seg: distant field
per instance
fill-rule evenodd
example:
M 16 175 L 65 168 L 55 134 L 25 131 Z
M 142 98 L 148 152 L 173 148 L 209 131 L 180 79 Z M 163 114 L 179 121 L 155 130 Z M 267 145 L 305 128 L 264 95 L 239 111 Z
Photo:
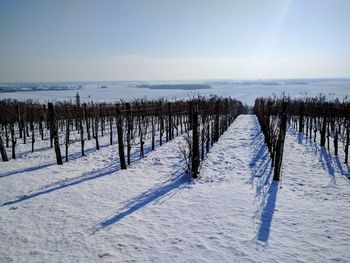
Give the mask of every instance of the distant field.
M 207 89 L 211 89 L 213 88 L 209 85 L 205 84 L 164 84 L 160 85 L 140 85 L 136 87 L 141 88 L 145 88 L 157 90 L 198 90 Z
M 81 86 L 76 86 L 78 87 L 72 86 L 59 86 L 55 85 L 51 86 L 39 86 L 35 85 L 33 86 L 23 85 L 19 86 L 9 85 L 2 85 L 4 86 L 0 86 L 0 93 L 4 93 L 21 92 L 25 92 L 44 91 L 53 91 L 72 90 L 77 90 L 81 89 Z
M 136 98 L 159 99 L 161 98 L 174 99 L 186 99 L 194 93 L 208 97 L 212 95 L 235 98 L 252 106 L 257 97 L 280 96 L 284 94 L 294 98 L 303 98 L 320 96 L 320 94 L 325 95 L 328 100 L 333 100 L 337 98 L 342 100 L 349 95 L 350 85 L 350 79 L 283 79 L 279 80 L 209 80 L 181 82 L 171 81 L 106 81 L 84 82 L 30 83 L 0 83 L 0 99 L 16 99 L 21 101 L 32 100 L 37 100 L 43 103 L 50 101 L 74 100 L 78 90 L 82 102 L 108 102 L 118 100 L 132 100 Z

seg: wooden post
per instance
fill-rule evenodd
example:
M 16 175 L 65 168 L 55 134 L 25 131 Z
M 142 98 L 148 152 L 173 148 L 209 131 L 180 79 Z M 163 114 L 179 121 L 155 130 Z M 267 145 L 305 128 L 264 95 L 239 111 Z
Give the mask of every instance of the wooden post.
M 333 140 L 334 144 L 334 153 L 336 157 L 338 154 L 338 132 L 336 128 L 335 127 L 335 131 L 334 142 Z
M 345 164 L 348 164 L 349 148 L 349 143 L 350 139 L 349 130 L 350 130 L 349 126 L 349 122 L 350 121 L 346 120 L 346 134 L 345 149 L 344 148 L 345 154 Z
M 211 137 L 210 146 L 212 147 L 214 143 L 214 124 L 215 123 L 211 122 Z
M 69 122 L 70 122 L 68 117 L 67 116 L 66 123 L 66 135 L 65 150 L 65 161 L 68 162 L 68 151 L 70 136 Z
M 176 136 L 180 135 L 179 134 L 179 122 L 180 124 L 179 120 L 179 117 L 180 116 L 176 115 Z M 174 138 L 174 133 L 173 136 Z
M 327 131 L 327 149 L 329 152 L 330 146 L 330 123 L 328 120 Z
M 11 138 L 12 154 L 12 159 L 16 159 L 15 144 L 16 146 L 17 140 L 15 137 L 14 127 L 13 123 L 10 123 L 10 128 Z
M 55 116 L 54 107 L 52 103 L 48 103 L 48 119 L 50 123 L 50 127 L 52 131 L 52 137 L 54 141 L 54 144 L 56 156 L 56 160 L 58 165 L 62 165 L 63 164 L 62 159 L 59 142 L 58 132 L 57 129 L 57 125 L 55 120 Z
M 84 145 L 85 145 L 84 136 L 84 128 L 82 122 L 83 116 L 79 116 L 79 121 L 80 133 L 81 149 L 82 156 L 85 156 Z
M 192 145 L 192 159 L 191 157 L 192 163 L 192 176 L 193 178 L 197 178 L 198 176 L 198 172 L 200 160 L 199 148 L 199 144 L 198 123 L 198 114 L 197 109 L 195 109 L 193 110 L 192 119 L 193 123 L 192 124 L 192 140 L 193 138 Z
M 143 135 L 144 135 L 143 131 L 144 119 L 143 117 L 139 117 L 139 125 L 140 141 L 140 157 L 141 159 L 144 158 L 144 140 Z
M 170 141 L 169 140 L 169 127 L 168 122 L 169 120 L 165 118 L 165 125 L 166 129 L 165 127 L 166 142 Z
M 34 148 L 35 138 L 34 126 L 33 121 L 30 121 L 30 126 L 32 137 L 32 152 L 34 152 Z
M 126 103 L 126 111 L 127 129 L 127 164 L 130 165 L 131 161 L 131 135 L 132 125 L 131 121 L 132 121 L 130 114 L 131 116 L 131 108 L 129 103 Z
M 304 104 L 302 101 L 300 106 L 299 113 L 299 133 L 303 132 L 304 130 Z
M 159 126 L 160 126 L 159 130 L 159 134 L 160 146 L 162 146 L 162 139 L 164 128 L 164 123 L 162 111 L 162 105 L 160 101 L 159 110 L 159 123 L 160 121 Z
M 210 152 L 209 151 L 210 145 L 210 122 L 209 120 L 207 124 L 207 128 L 206 143 L 206 153 Z
M 152 134 L 151 136 L 152 138 L 151 142 L 152 152 L 155 148 L 155 128 L 154 121 L 154 117 L 152 114 L 151 118 Z
M 172 138 L 173 130 L 172 132 L 173 127 L 172 122 L 172 117 L 171 104 L 172 103 L 168 102 L 168 133 L 169 133 L 168 137 L 171 142 Z
M 283 102 L 282 105 L 282 110 L 280 122 L 279 132 L 277 141 L 276 146 L 275 164 L 274 171 L 274 175 L 273 180 L 278 181 L 280 180 L 280 176 L 282 164 L 283 154 L 285 136 L 286 132 L 287 116 L 287 102 Z
M 96 146 L 96 150 L 99 150 L 100 149 L 99 144 L 98 135 L 99 121 L 97 116 L 95 119 L 95 138 Z
M 92 138 L 95 138 L 95 123 L 93 117 L 91 117 L 91 122 L 92 134 Z
M 23 143 L 26 144 L 27 132 L 28 128 L 27 130 L 26 124 L 24 120 L 24 118 L 21 119 L 22 124 L 21 125 L 23 128 Z
M 119 107 L 119 105 L 116 105 L 116 110 L 117 120 L 116 118 L 117 124 L 117 128 L 118 146 L 119 151 L 120 167 L 122 169 L 127 169 L 127 166 L 125 160 L 124 146 L 123 137 L 123 120 Z
M 204 122 L 202 123 L 203 127 L 202 125 L 201 138 L 201 160 L 204 160 L 205 152 L 204 153 L 205 146 L 204 148 L 205 140 L 205 124 Z
M 87 105 L 85 102 L 83 105 L 83 113 L 86 126 L 87 135 L 87 139 L 90 140 L 91 140 L 90 127 L 89 116 L 88 118 L 87 111 Z
M 42 123 L 42 120 L 40 120 L 39 123 L 39 127 L 41 138 L 41 140 L 44 140 L 44 131 Z
M 0 151 L 2 159 L 4 162 L 9 160 L 8 159 L 8 158 L 5 146 L 4 145 L 3 140 L 0 134 Z
M 327 117 L 323 116 L 322 125 L 320 133 L 320 146 L 323 146 L 324 148 L 326 141 L 326 127 L 327 121 L 326 123 L 326 118 Z
M 113 117 L 111 117 L 109 118 L 110 130 L 110 145 L 114 144 L 113 143 Z

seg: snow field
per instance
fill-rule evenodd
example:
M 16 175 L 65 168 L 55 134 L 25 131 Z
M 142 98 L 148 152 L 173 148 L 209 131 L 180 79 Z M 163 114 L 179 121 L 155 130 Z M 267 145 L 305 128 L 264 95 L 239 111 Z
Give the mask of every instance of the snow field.
M 126 170 L 120 171 L 116 144 L 61 165 L 51 165 L 29 169 L 39 156 L 15 160 L 17 173 L 1 164 L 1 174 L 10 171 L 11 175 L 0 177 L 0 241 L 0 262 L 311 262 L 350 262 L 349 242 L 350 236 L 350 197 L 349 182 L 346 178 L 350 168 L 341 163 L 342 159 L 335 158 L 313 144 L 298 140 L 297 135 L 289 132 L 286 137 L 282 177 L 282 182 L 272 182 L 269 154 L 255 116 L 240 115 L 210 151 L 202 165 L 200 181 L 190 182 L 188 176 L 183 171 L 184 164 L 178 149 L 183 138 L 178 138 L 147 154 L 145 159 L 135 162 Z M 43 160 L 48 162 L 52 156 L 44 155 Z M 104 136 L 107 143 L 110 137 Z

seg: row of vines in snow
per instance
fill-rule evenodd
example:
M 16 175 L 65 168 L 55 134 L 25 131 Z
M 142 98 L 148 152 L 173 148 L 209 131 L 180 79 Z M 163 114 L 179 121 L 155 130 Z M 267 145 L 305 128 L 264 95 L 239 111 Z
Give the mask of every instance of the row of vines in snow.
M 301 99 L 292 99 L 284 97 L 285 98 L 260 98 L 256 99 L 254 107 L 254 112 L 257 116 L 269 150 L 274 168 L 274 180 L 279 180 L 283 153 L 283 147 L 287 124 L 299 131 L 299 134 L 303 134 L 309 139 L 317 143 L 317 136 L 319 135 L 320 147 L 327 147 L 330 152 L 330 141 L 333 140 L 334 151 L 334 155 L 338 156 L 339 141 L 341 141 L 345 155 L 344 163 L 348 164 L 349 158 L 349 149 L 350 109 L 350 104 L 348 101 L 340 102 L 339 100 L 331 101 L 326 101 L 324 97 Z
M 150 141 L 152 151 L 157 145 L 161 145 L 184 133 L 190 134 L 191 141 L 189 145 L 188 158 L 191 163 L 192 176 L 197 177 L 200 159 L 208 152 L 210 147 L 228 127 L 231 122 L 240 114 L 246 112 L 241 102 L 228 98 L 221 98 L 217 97 L 207 98 L 199 97 L 195 99 L 175 101 L 171 102 L 163 100 L 136 100 L 132 102 L 104 103 L 82 103 L 62 102 L 42 104 L 29 101 L 25 102 L 20 102 L 12 100 L 0 100 L 0 151 L 3 162 L 9 160 L 6 149 L 11 148 L 11 158 L 16 160 L 16 147 L 17 143 L 31 144 L 31 152 L 35 151 L 35 144 L 37 140 L 47 140 L 51 148 L 54 148 L 57 164 L 69 161 L 69 148 L 71 143 L 80 141 L 81 155 L 85 156 L 85 140 L 94 140 L 96 149 L 100 149 L 99 137 L 108 136 L 111 145 L 115 138 L 117 142 L 121 169 L 126 169 L 131 163 L 131 148 L 137 146 L 140 153 L 139 157 L 143 159 L 145 152 L 144 145 L 146 140 Z M 61 147 L 65 148 L 65 155 L 61 155 Z M 77 136 L 72 136 L 73 132 Z

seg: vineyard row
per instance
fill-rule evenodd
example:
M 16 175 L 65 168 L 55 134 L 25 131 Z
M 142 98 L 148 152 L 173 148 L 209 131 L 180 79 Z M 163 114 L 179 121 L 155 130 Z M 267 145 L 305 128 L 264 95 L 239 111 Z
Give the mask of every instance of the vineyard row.
M 7 100 L 0 101 L 0 151 L 3 162 L 9 160 L 6 149 L 11 147 L 12 159 L 16 159 L 16 144 L 20 141 L 25 144 L 29 141 L 32 145 L 31 150 L 35 152 L 35 143 L 37 139 L 46 140 L 45 134 L 49 134 L 48 140 L 55 153 L 57 164 L 63 164 L 61 150 L 62 144 L 65 148 L 65 161 L 69 162 L 69 146 L 72 141 L 71 137 L 73 132 L 80 136 L 81 156 L 85 156 L 85 141 L 94 139 L 96 150 L 100 150 L 99 136 L 110 135 L 110 144 L 113 144 L 113 136 L 117 136 L 120 165 L 121 169 L 126 169 L 131 163 L 131 147 L 136 144 L 140 147 L 140 158 L 144 158 L 144 143 L 148 136 L 151 141 L 151 149 L 155 149 L 157 137 L 160 145 L 173 139 L 177 136 L 185 133 L 188 153 L 186 157 L 190 171 L 194 177 L 198 177 L 199 164 L 211 147 L 239 114 L 245 113 L 245 109 L 241 102 L 228 98 L 221 98 L 215 97 L 210 99 L 200 98 L 184 101 L 169 102 L 164 100 L 153 101 L 139 100 L 131 102 L 121 102 L 113 104 L 99 103 L 82 103 L 62 102 L 54 104 L 50 103 L 43 105 L 38 103 Z
M 338 157 L 338 147 L 339 141 L 343 142 L 345 157 L 344 163 L 348 164 L 349 154 L 349 144 L 350 112 L 350 103 L 347 101 L 341 102 L 337 100 L 333 101 L 326 101 L 324 97 L 311 98 L 307 99 L 292 99 L 284 97 L 282 98 L 260 98 L 256 99 L 254 107 L 254 112 L 257 116 L 260 125 L 265 138 L 265 142 L 268 147 L 272 161 L 271 164 L 274 168 L 274 180 L 280 180 L 280 176 L 283 154 L 284 143 L 287 126 L 287 124 L 302 133 L 308 138 L 316 143 L 317 133 L 320 137 L 320 146 L 325 147 L 327 142 L 327 149 L 330 150 L 330 140 L 333 139 L 334 151 L 334 155 Z

